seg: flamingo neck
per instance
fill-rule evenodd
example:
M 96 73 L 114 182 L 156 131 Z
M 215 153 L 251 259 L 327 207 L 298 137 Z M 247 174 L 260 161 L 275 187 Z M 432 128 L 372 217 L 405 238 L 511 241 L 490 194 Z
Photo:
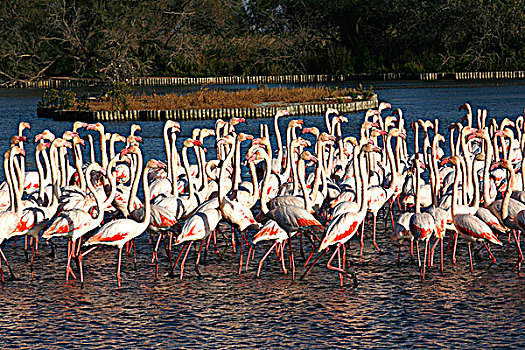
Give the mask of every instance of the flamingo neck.
M 143 163 L 142 154 L 139 148 L 138 150 L 137 159 L 135 166 L 135 175 L 133 181 L 129 199 L 128 202 L 128 213 L 131 213 L 134 209 L 134 205 L 139 185 L 142 169 Z M 148 197 L 145 193 L 145 201 L 149 200 L 149 195 Z M 148 192 L 149 194 L 149 189 Z
M 167 165 L 167 178 L 173 180 L 172 155 L 171 157 L 172 151 L 169 141 L 169 128 L 167 122 L 164 126 L 163 131 L 163 137 L 166 155 Z M 172 186 L 175 187 L 175 185 Z
M 281 134 L 278 121 L 279 116 L 277 114 L 274 118 L 274 129 L 276 137 L 277 145 L 277 164 L 279 164 L 279 168 L 281 167 L 283 158 L 283 148 Z M 268 154 L 272 154 L 270 149 Z
M 225 186 L 223 185 L 225 181 L 227 168 L 232 161 L 234 154 L 234 149 L 231 149 L 228 154 L 222 165 L 221 170 L 220 168 L 219 183 L 219 192 L 218 196 L 219 200 L 219 204 L 221 208 L 223 207 L 225 198 L 226 197 Z M 270 171 L 269 167 L 266 171 Z M 185 158 L 184 154 L 183 157 Z

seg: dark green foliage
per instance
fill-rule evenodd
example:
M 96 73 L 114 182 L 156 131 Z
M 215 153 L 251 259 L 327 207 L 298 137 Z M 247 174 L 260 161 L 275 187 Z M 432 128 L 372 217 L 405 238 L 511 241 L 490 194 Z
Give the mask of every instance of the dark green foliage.
M 45 90 L 41 99 L 38 104 L 39 107 L 44 108 L 51 108 L 61 110 L 70 110 L 74 109 L 81 110 L 89 110 L 89 106 L 88 99 L 89 95 L 85 95 L 78 97 L 76 93 L 70 89 L 64 90 L 50 89 Z
M 525 1 L 483 0 L 445 0 L 427 1 L 405 0 L 323 0 L 132 0 L 84 0 L 1 0 L 0 5 L 0 85 L 54 76 L 93 77 L 112 82 L 139 76 L 193 76 L 343 73 L 416 72 L 427 71 L 510 70 L 525 69 Z
M 131 91 L 130 87 L 124 82 L 114 82 L 106 94 L 109 102 L 110 102 L 111 110 L 116 111 L 123 111 L 129 108 L 130 91 Z

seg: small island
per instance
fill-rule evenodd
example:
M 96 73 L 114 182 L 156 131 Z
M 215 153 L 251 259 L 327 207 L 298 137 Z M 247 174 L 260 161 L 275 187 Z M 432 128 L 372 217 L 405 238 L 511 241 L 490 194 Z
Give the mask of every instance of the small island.
M 366 89 L 361 86 L 354 88 L 343 88 L 322 86 L 312 87 L 272 87 L 262 86 L 257 88 L 234 91 L 214 90 L 204 87 L 195 92 L 183 94 L 177 93 L 157 94 L 153 89 L 152 93 L 135 95 L 130 93 L 130 89 L 125 83 L 117 83 L 98 97 L 78 96 L 71 90 L 46 90 L 37 110 L 39 117 L 49 117 L 58 120 L 110 121 L 165 120 L 199 120 L 237 117 L 250 118 L 272 118 L 278 109 L 287 109 L 291 115 L 319 115 L 324 113 L 327 108 L 334 108 L 343 113 L 349 113 L 377 107 L 377 96 L 371 87 Z

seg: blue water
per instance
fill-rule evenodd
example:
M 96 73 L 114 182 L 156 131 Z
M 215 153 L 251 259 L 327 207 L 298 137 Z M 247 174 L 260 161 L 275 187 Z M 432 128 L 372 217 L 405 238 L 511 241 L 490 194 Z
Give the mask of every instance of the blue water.
M 481 348 L 522 348 L 525 342 L 524 319 L 524 280 L 511 271 L 517 254 L 505 246 L 492 248 L 498 262 L 491 266 L 485 252 L 481 252 L 482 258 L 474 261 L 474 272 L 470 274 L 466 244 L 460 240 L 458 244 L 458 262 L 455 267 L 446 256 L 444 273 L 435 267 L 429 269 L 426 281 L 418 279 L 418 268 L 409 260 L 408 246 L 403 246 L 401 267 L 396 267 L 397 247 L 390 239 L 390 229 L 384 230 L 384 222 L 380 214 L 378 242 L 385 253 L 378 255 L 367 241 L 363 260 L 359 258 L 359 243 L 352 241 L 349 249 L 351 269 L 356 274 L 357 287 L 350 280 L 341 290 L 337 274 L 326 269 L 326 260 L 322 260 L 304 280 L 292 282 L 290 275 L 283 275 L 274 254 L 265 262 L 260 279 L 256 278 L 257 262 L 268 247 L 264 243 L 258 250 L 247 274 L 237 275 L 238 256 L 220 239 L 220 249 L 224 251 L 225 261 L 210 253 L 200 269 L 203 277 L 198 279 L 193 267 L 197 255 L 193 251 L 189 256 L 183 281 L 167 277 L 167 258 L 162 254 L 159 278 L 155 281 L 150 263 L 152 249 L 146 234 L 137 241 L 137 269 L 131 256 L 123 255 L 122 288 L 116 286 L 116 249 L 100 248 L 84 259 L 85 283 L 82 289 L 78 282 L 65 283 L 66 241 L 59 240 L 55 259 L 47 256 L 50 250 L 43 241 L 36 259 L 33 279 L 23 253 L 23 242 L 6 242 L 2 248 L 20 280 L 0 284 L 1 309 L 0 342 L 3 348 L 86 348 L 93 349 L 126 348 L 290 348 Z M 458 106 L 468 101 L 475 108 L 488 108 L 490 117 L 514 117 L 522 113 L 525 106 L 525 85 L 499 82 L 475 83 L 412 83 L 378 83 L 374 86 L 380 98 L 403 110 L 408 121 L 420 118 L 440 118 L 442 133 L 451 121 L 456 121 L 464 114 L 457 111 Z M 0 90 L 0 116 L 4 129 L 0 134 L 0 149 L 6 149 L 21 119 L 32 124 L 31 137 L 46 128 L 58 134 L 71 127 L 71 123 L 36 118 L 36 104 L 42 94 L 40 90 Z M 162 158 L 162 122 L 141 122 L 145 156 Z M 214 121 L 182 122 L 181 139 L 190 136 L 192 127 L 212 126 Z M 356 135 L 363 113 L 356 113 L 342 132 Z M 130 122 L 106 123 L 107 131 L 128 134 Z M 257 134 L 259 121 L 250 120 L 248 125 L 239 126 L 237 130 Z M 306 125 L 324 126 L 323 117 L 304 117 Z M 303 272 L 301 257 L 297 257 L 298 275 Z M 30 151 L 27 158 L 29 169 L 35 165 Z M 290 118 L 281 120 L 283 130 Z M 171 89 L 158 88 L 158 93 Z M 366 233 L 371 235 L 369 224 Z

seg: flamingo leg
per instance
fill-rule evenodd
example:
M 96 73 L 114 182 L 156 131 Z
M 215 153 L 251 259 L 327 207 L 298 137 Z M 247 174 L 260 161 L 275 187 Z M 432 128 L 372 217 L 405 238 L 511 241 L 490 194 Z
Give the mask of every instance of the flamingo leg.
M 89 249 L 80 255 L 82 255 L 82 257 L 86 255 L 94 250 L 98 248 L 98 246 L 93 246 L 93 247 Z
M 426 279 L 425 278 L 425 270 L 427 257 L 427 253 L 429 249 L 430 245 L 430 239 L 429 239 L 425 242 L 425 246 L 424 261 L 422 267 L 422 280 Z
M 339 247 L 335 250 L 337 250 L 338 260 L 338 266 L 340 270 L 341 268 L 341 256 Z M 343 274 L 341 273 L 339 273 L 340 286 L 342 287 L 343 285 Z
M 320 259 L 323 256 L 327 253 L 327 250 L 325 250 L 320 254 L 318 256 L 310 266 L 303 274 L 300 278 L 301 281 L 310 271 L 314 266 Z
M 517 247 L 518 256 L 518 260 L 516 264 L 513 268 L 512 270 L 513 272 L 516 268 L 517 266 L 518 270 L 518 274 L 521 274 L 521 264 L 523 260 L 523 254 L 520 245 L 520 232 L 518 231 L 517 235 L 516 232 L 513 232 Z
M 204 241 L 205 240 L 201 240 L 201 241 L 198 253 L 197 258 L 195 265 L 195 271 L 196 271 L 199 278 L 202 276 L 198 268 L 199 263 L 202 249 Z
M 377 213 L 374 212 L 373 215 L 373 244 L 377 251 L 380 252 L 381 252 L 381 250 L 378 246 L 376 242 L 376 227 L 377 217 Z
M 485 240 L 483 243 L 489 254 L 489 256 L 492 260 L 492 263 L 496 263 L 496 260 L 491 251 L 489 246 Z
M 179 254 L 174 265 L 172 267 L 169 275 L 170 277 L 174 277 L 174 273 L 173 275 L 174 270 L 178 264 L 179 260 L 181 257 L 184 251 L 187 246 L 188 245 L 183 245 Z
M 231 240 L 233 252 L 236 253 L 235 235 L 235 229 L 236 228 L 232 227 L 232 233 Z
M 315 243 L 310 235 L 307 235 L 308 239 L 309 239 L 312 246 L 312 250 L 307 259 L 303 267 L 307 267 L 306 266 L 311 258 L 315 253 L 316 247 Z
M 4 275 L 2 267 L 2 259 L 0 259 L 0 271 L 2 283 L 4 283 L 5 282 L 4 277 Z M 3 253 L 2 251 L 2 255 L 3 257 Z M 1 252 L 1 247 L 0 250 Z
M 288 239 L 289 243 L 289 254 L 290 266 L 292 270 L 292 280 L 295 280 L 295 264 L 292 247 L 291 238 L 291 237 Z
M 414 241 L 415 240 L 411 239 L 411 259 L 413 260 L 414 256 L 413 249 L 413 245 Z
M 273 249 L 277 246 L 278 242 L 276 241 L 265 254 L 261 259 L 259 262 L 258 267 L 257 276 L 259 279 L 260 275 L 260 272 L 264 261 L 269 255 Z
M 360 250 L 360 258 L 363 258 L 364 241 L 364 229 L 365 223 L 363 220 L 361 232 Z
M 214 230 L 213 233 L 213 239 L 215 252 L 223 261 L 224 259 L 221 254 L 219 250 L 217 245 L 217 241 L 216 230 Z
M 473 268 L 472 259 L 471 251 L 470 242 L 468 245 L 469 256 L 470 264 L 470 271 L 473 272 Z
M 31 265 L 30 263 L 31 279 L 35 278 L 34 277 L 34 263 L 35 247 L 35 243 L 31 244 Z
M 456 231 L 454 234 L 454 241 L 453 252 L 452 259 L 454 266 L 456 263 L 456 250 L 457 246 L 458 234 Z
M 429 267 L 433 266 L 434 257 L 435 251 L 435 249 L 437 245 L 441 239 L 439 238 L 438 237 L 432 246 L 430 250 L 429 265 Z
M 203 264 L 207 263 L 206 262 L 207 256 L 207 254 L 211 240 L 212 236 L 211 234 L 209 235 L 208 236 L 206 242 L 205 251 L 204 249 Z
M 151 264 L 159 265 L 158 264 L 158 247 L 159 247 L 162 236 L 160 234 L 158 238 L 152 254 L 152 259 Z
M 173 232 L 170 231 L 169 233 L 169 237 L 168 244 L 167 253 L 169 261 L 170 267 L 172 263 L 172 255 L 171 253 L 173 241 Z
M 421 262 L 420 258 L 419 245 L 419 240 L 416 240 L 416 247 L 418 262 L 418 267 L 421 271 Z
M 117 275 L 117 280 L 118 286 L 120 289 L 121 285 L 121 278 L 120 273 L 121 267 L 121 263 L 122 247 L 119 248 L 118 257 Z
M 443 248 L 444 248 L 443 245 L 444 245 L 443 242 L 443 238 L 441 238 L 440 241 L 441 258 L 440 263 L 440 269 L 442 273 L 444 271 L 443 258 L 443 254 L 444 256 L 443 251 L 444 253 Z
M 187 258 L 188 254 L 191 249 L 191 247 L 193 243 L 193 241 L 191 241 L 188 245 L 188 249 L 187 249 L 183 259 L 181 263 L 181 267 L 180 280 L 182 280 L 183 279 L 184 267 L 185 262 Z
M 285 266 L 284 257 L 284 244 L 286 244 L 286 239 L 285 241 L 280 243 L 280 258 L 283 271 L 284 274 L 287 274 L 288 272 Z
M 72 242 L 70 241 L 72 240 L 68 240 L 68 256 L 66 270 L 66 284 L 69 280 L 69 275 L 70 273 L 75 280 L 76 278 L 76 277 L 71 267 L 71 260 L 73 256 L 74 247 Z
M 243 258 L 243 250 L 244 240 L 242 239 L 242 235 L 241 233 L 241 238 L 240 243 L 241 243 L 240 247 L 240 251 L 239 268 L 239 272 L 238 270 L 239 276 L 242 272 Z
M 303 260 L 305 260 L 305 256 L 303 248 L 303 233 L 301 232 L 299 233 L 300 245 L 300 253 Z
M 133 254 L 134 268 L 135 272 L 137 269 L 137 261 L 136 248 L 136 244 L 134 243 L 132 244 L 133 248 Z
M 345 274 L 346 272 L 345 270 L 340 267 L 339 268 L 331 265 L 331 263 L 335 257 L 336 253 L 338 253 L 340 250 L 341 243 L 339 243 L 337 247 L 327 263 L 327 268 L 333 270 L 337 271 L 341 274 Z M 343 286 L 343 282 L 341 277 L 340 276 L 340 281 L 341 287 Z

